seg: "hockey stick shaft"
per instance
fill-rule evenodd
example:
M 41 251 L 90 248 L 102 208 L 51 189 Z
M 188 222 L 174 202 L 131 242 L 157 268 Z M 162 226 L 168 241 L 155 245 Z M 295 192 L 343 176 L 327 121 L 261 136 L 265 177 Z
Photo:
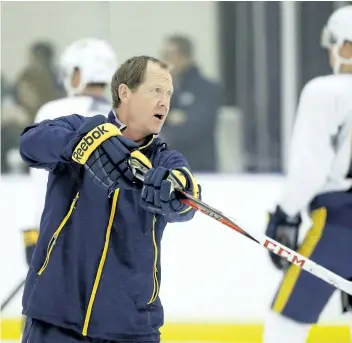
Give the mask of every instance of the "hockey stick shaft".
M 186 193 L 182 191 L 182 195 L 187 199 L 180 200 L 195 209 L 218 221 L 232 229 L 240 233 L 266 248 L 268 250 L 276 254 L 285 259 L 294 265 L 306 271 L 330 284 L 335 287 L 351 295 L 352 295 L 352 282 L 336 274 L 324 267 L 314 262 L 306 257 L 278 242 L 264 235 L 256 234 L 254 235 L 249 233 L 240 227 L 230 219 L 217 210 L 210 207 L 210 206 Z
M 324 267 L 318 264 L 280 243 L 262 234 L 255 234 L 249 233 L 239 226 L 231 219 L 218 210 L 213 208 L 202 201 L 196 198 L 179 188 L 177 183 L 172 181 L 172 177 L 170 180 L 172 182 L 175 189 L 180 194 L 180 201 L 186 204 L 196 210 L 216 220 L 226 226 L 241 234 L 264 247 L 268 250 L 276 254 L 285 259 L 294 265 L 306 271 L 337 288 L 351 295 L 352 295 L 352 282 L 336 274 Z M 143 181 L 146 168 L 131 160 L 131 165 L 137 178 Z
M 25 279 L 21 281 L 16 287 L 1 304 L 1 311 L 3 311 L 14 297 L 15 297 L 20 290 L 24 284 L 25 283 Z

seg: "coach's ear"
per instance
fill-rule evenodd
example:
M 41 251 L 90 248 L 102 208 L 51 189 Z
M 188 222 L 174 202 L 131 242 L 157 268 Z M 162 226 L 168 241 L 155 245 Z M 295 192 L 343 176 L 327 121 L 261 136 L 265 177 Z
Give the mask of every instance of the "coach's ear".
M 121 103 L 128 103 L 129 99 L 130 100 L 132 93 L 131 89 L 125 84 L 123 83 L 121 83 L 118 88 L 118 96 Z

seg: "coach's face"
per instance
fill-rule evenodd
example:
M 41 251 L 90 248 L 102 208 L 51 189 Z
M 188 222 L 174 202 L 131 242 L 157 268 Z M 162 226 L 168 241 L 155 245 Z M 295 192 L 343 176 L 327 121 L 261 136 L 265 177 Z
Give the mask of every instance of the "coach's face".
M 172 79 L 171 75 L 167 69 L 161 67 L 159 64 L 149 61 L 145 73 L 144 82 L 131 94 L 130 105 L 130 115 L 135 127 L 146 135 L 159 133 L 165 121 L 169 111 L 171 98 L 173 91 Z

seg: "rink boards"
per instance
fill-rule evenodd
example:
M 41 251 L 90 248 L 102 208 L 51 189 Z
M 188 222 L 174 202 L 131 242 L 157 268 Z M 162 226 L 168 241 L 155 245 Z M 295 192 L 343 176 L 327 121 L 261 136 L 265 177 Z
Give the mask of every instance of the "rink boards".
M 163 330 L 163 341 L 216 342 L 260 342 L 263 320 L 281 276 L 272 266 L 265 250 L 224 226 L 198 213 L 193 221 L 186 223 L 169 225 L 164 235 L 162 246 L 162 282 L 160 294 L 165 310 L 166 324 Z M 264 232 L 267 211 L 273 208 L 279 196 L 282 178 L 277 176 L 221 175 L 197 175 L 203 190 L 203 200 L 234 218 L 246 229 L 253 232 Z M 20 229 L 32 224 L 33 210 L 33 190 L 27 177 L 2 177 L 1 192 L 1 272 L 0 296 L 1 302 L 26 275 L 25 257 Z M 342 315 L 340 310 L 339 293 L 336 291 L 321 317 L 320 326 L 313 328 L 309 341 L 318 343 L 327 342 L 342 343 L 349 342 L 346 324 L 351 322 L 351 317 Z M 19 294 L 9 305 L 2 314 L 2 339 L 18 339 L 20 328 L 21 298 Z M 310 224 L 307 220 L 300 234 L 303 236 Z

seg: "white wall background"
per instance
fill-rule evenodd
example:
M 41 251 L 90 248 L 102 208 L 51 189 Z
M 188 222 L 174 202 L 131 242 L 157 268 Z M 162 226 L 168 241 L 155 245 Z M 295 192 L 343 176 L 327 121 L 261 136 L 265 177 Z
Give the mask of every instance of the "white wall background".
M 262 321 L 270 303 L 274 292 L 282 274 L 271 265 L 266 250 L 237 233 L 202 214 L 198 213 L 192 221 L 182 224 L 173 224 L 168 226 L 164 235 L 161 252 L 162 262 L 162 281 L 160 295 L 165 308 L 166 321 L 226 322 L 243 323 Z M 197 178 L 202 185 L 204 201 L 230 215 L 241 225 L 250 232 L 264 232 L 266 221 L 266 212 L 272 209 L 278 198 L 282 179 L 274 176 L 250 176 L 246 175 L 230 176 L 220 175 L 210 176 L 202 175 Z M 26 226 L 33 210 L 33 190 L 27 178 L 14 176 L 2 178 L 0 189 L 1 200 L 0 239 L 0 298 L 2 302 L 8 293 L 25 277 L 27 269 L 25 262 L 24 251 L 20 229 Z M 348 316 L 342 316 L 340 312 L 339 292 L 334 295 L 322 315 L 322 322 L 335 323 L 346 323 L 352 319 Z M 5 317 L 19 316 L 21 309 L 21 295 L 19 295 L 2 314 Z M 306 227 L 300 232 L 304 235 Z
M 27 51 L 31 44 L 37 40 L 44 39 L 51 41 L 57 49 L 59 55 L 63 48 L 74 40 L 89 36 L 107 39 L 116 51 L 121 62 L 134 55 L 141 54 L 148 54 L 158 57 L 161 45 L 165 36 L 175 33 L 187 34 L 193 39 L 196 46 L 199 63 L 206 74 L 212 78 L 217 78 L 219 74 L 218 65 L 218 38 L 216 2 L 190 1 L 162 2 L 157 1 L 149 2 L 136 1 L 58 2 L 47 1 L 41 2 L 1 2 L 1 48 L 2 72 L 13 81 L 27 61 Z

